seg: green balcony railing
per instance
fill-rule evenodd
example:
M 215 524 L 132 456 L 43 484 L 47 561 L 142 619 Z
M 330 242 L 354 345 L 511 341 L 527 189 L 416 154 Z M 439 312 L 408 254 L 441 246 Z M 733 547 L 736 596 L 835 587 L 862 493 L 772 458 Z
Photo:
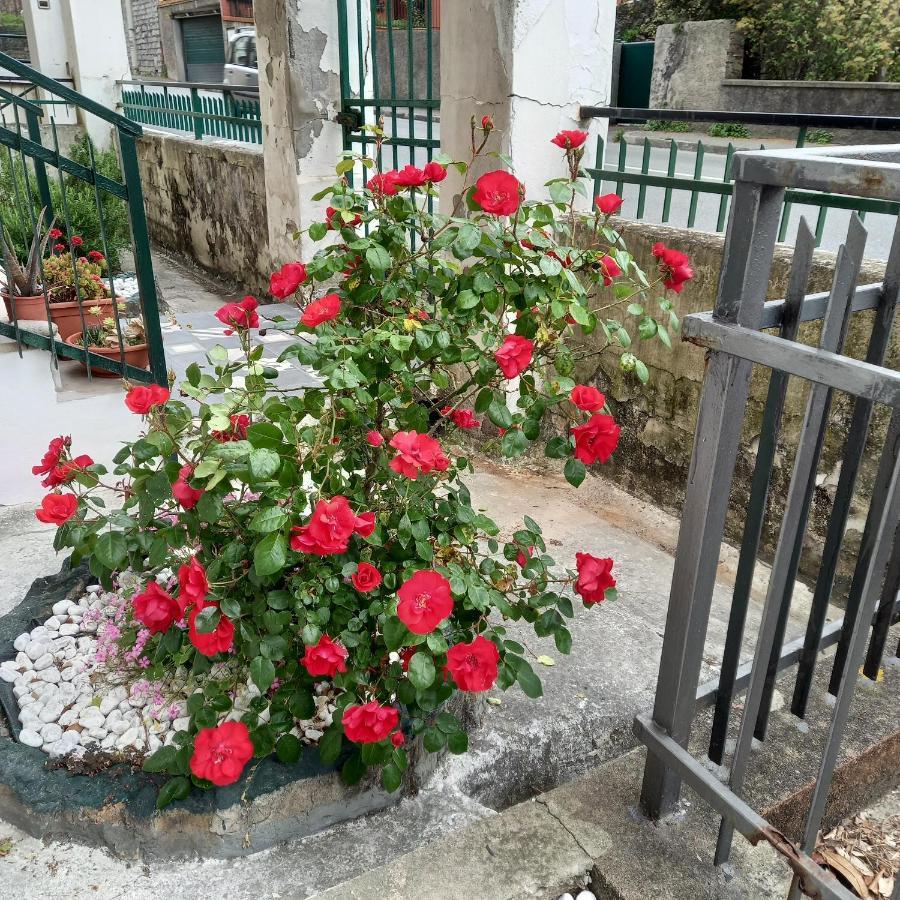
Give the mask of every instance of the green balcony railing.
M 237 93 L 227 86 L 216 84 L 158 81 L 122 81 L 122 109 L 128 120 L 156 127 L 191 134 L 197 141 L 209 136 L 245 143 L 262 144 L 262 125 L 258 89 L 242 86 Z

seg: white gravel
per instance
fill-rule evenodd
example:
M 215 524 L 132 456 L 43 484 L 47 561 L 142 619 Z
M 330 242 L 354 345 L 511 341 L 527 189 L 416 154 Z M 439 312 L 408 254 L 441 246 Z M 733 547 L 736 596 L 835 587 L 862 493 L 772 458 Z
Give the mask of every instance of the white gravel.
M 18 636 L 13 643 L 15 657 L 0 664 L 0 679 L 12 684 L 19 708 L 20 741 L 54 756 L 82 755 L 87 751 L 144 755 L 172 742 L 177 732 L 188 728 L 187 697 L 203 687 L 203 679 L 196 679 L 181 667 L 164 683 L 151 683 L 145 678 L 142 666 L 150 663 L 138 653 L 121 650 L 115 640 L 128 614 L 130 597 L 141 587 L 131 573 L 123 573 L 118 593 L 104 593 L 98 585 L 91 585 L 80 600 L 57 602 L 46 622 Z M 305 743 L 315 744 L 332 720 L 333 699 L 325 683 L 318 686 L 316 716 L 297 725 L 292 733 Z M 251 682 L 238 687 L 229 719 L 240 719 L 259 690 Z M 209 676 L 220 677 L 227 670 L 228 662 L 214 664 Z M 156 579 L 166 586 L 172 574 L 165 570 Z

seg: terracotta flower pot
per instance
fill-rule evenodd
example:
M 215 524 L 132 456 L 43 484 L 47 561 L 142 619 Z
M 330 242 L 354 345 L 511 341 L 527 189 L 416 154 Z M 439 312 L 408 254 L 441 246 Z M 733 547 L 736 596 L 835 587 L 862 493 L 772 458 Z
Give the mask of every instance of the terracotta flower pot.
M 46 321 L 45 297 L 41 294 L 32 296 L 22 296 L 10 295 L 4 292 L 2 296 L 9 322 L 18 321 Z
M 65 341 L 73 335 L 82 331 L 84 326 L 99 325 L 103 319 L 111 317 L 115 314 L 113 300 L 109 298 L 98 299 L 89 301 L 85 300 L 81 304 L 84 316 L 83 321 L 79 309 L 79 305 L 77 301 L 50 304 L 51 320 L 58 327 L 60 338 Z M 94 307 L 100 307 L 100 315 L 93 315 L 88 311 Z
M 138 368 L 149 368 L 149 353 L 147 343 L 134 345 L 124 345 L 124 353 L 125 363 Z M 118 361 L 122 360 L 119 347 L 102 347 L 89 345 L 89 351 Z M 91 371 L 93 375 L 100 377 L 118 378 L 123 376 L 117 373 L 104 370 L 92 366 Z M 67 344 L 83 349 L 82 332 L 79 331 L 65 340 Z M 81 364 L 86 368 L 86 364 Z

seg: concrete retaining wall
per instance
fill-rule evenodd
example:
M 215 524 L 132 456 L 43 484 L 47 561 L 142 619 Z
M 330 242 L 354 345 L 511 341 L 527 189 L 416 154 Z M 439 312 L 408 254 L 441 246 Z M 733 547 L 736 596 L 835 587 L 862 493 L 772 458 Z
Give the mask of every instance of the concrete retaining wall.
M 209 271 L 236 279 L 250 291 L 267 293 L 270 264 L 266 238 L 267 228 L 263 158 L 261 149 L 218 140 L 200 141 L 147 129 L 137 144 L 149 231 L 152 240 L 189 258 Z
M 652 372 L 649 383 L 643 387 L 634 376 L 621 373 L 618 352 L 607 351 L 580 366 L 575 372 L 580 383 L 594 383 L 608 395 L 613 412 L 623 429 L 620 446 L 612 461 L 599 471 L 630 492 L 678 515 L 683 501 L 705 363 L 704 350 L 675 339 L 671 351 L 656 340 L 636 345 L 635 351 Z M 650 251 L 653 243 L 660 240 L 689 254 L 696 274 L 675 302 L 678 315 L 713 309 L 723 254 L 724 236 L 638 223 L 622 223 L 623 233 L 628 247 L 645 271 L 654 272 L 657 264 Z M 806 574 L 817 572 L 817 564 L 839 471 L 842 445 L 852 411 L 851 398 L 836 393 L 814 499 L 803 564 Z M 773 553 L 806 401 L 807 384 L 793 378 L 789 388 L 772 487 L 769 519 L 763 539 L 763 553 Z M 729 541 L 740 542 L 768 381 L 768 370 L 755 368 L 749 405 L 746 414 L 727 528 Z M 860 538 L 887 417 L 881 408 L 875 418 L 878 443 L 870 439 L 847 532 L 848 545 L 853 548 Z M 854 314 L 847 341 L 848 355 L 863 359 L 872 323 L 871 313 Z M 768 294 L 769 299 L 784 297 L 792 256 L 791 248 L 777 249 Z M 828 290 L 832 281 L 836 254 L 817 252 L 808 291 Z M 859 283 L 881 281 L 883 264 L 865 261 Z M 800 340 L 811 345 L 818 342 L 818 325 L 810 323 L 801 327 Z M 895 369 L 900 361 L 900 345 L 895 334 L 887 362 Z M 600 331 L 580 339 L 584 347 L 598 347 L 602 336 Z

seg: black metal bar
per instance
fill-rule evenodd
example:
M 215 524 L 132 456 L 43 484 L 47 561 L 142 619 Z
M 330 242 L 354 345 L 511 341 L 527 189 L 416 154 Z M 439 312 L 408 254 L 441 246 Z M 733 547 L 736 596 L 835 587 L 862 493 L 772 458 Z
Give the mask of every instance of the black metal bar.
M 874 404 L 869 400 L 857 397 L 843 451 L 841 469 L 825 540 L 821 563 L 807 626 L 804 650 L 800 661 L 790 709 L 796 716 L 805 717 L 817 656 L 818 639 L 824 625 L 850 506 L 858 472 L 865 450 Z M 885 277 L 865 358 L 867 362 L 878 365 L 883 363 L 891 335 L 897 302 L 900 297 L 900 220 L 895 229 Z
M 788 375 L 776 369 L 772 371 L 759 438 L 757 453 L 733 594 L 723 654 L 708 755 L 716 764 L 721 764 L 726 741 L 735 681 L 740 659 L 744 630 L 757 554 L 765 516 L 770 482 L 788 381 Z M 803 218 L 799 226 L 796 245 L 779 335 L 782 340 L 794 341 L 797 335 L 815 247 L 815 237 Z
M 890 628 L 900 615 L 900 605 L 897 594 L 900 589 L 900 543 L 895 532 L 893 550 L 872 629 L 872 634 L 863 668 L 863 674 L 871 680 L 877 680 Z
M 711 353 L 700 403 L 697 432 L 703 439 L 695 439 L 674 569 L 653 715 L 654 721 L 682 746 L 687 746 L 696 702 L 696 694 L 722 536 L 741 430 L 741 417 L 734 412 L 744 408 L 749 391 L 751 363 L 726 353 Z M 743 228 L 729 228 L 714 313 L 718 321 L 758 328 L 769 277 L 784 192 L 738 182 L 731 217 L 740 208 Z M 649 754 L 644 773 L 641 803 L 647 814 L 657 817 L 673 809 L 680 792 L 680 777 L 659 758 Z
M 900 116 L 875 116 L 787 113 L 740 111 L 665 109 L 580 106 L 579 118 L 613 118 L 645 120 L 704 122 L 729 122 L 764 125 L 781 125 L 794 128 L 799 127 L 840 128 L 867 130 L 900 130 Z
M 777 672 L 777 664 L 786 631 L 795 581 L 799 567 L 804 537 L 812 501 L 817 469 L 825 439 L 832 399 L 832 388 L 814 384 L 810 391 L 802 435 L 813 434 L 806 487 L 798 527 L 793 537 L 793 548 L 767 668 L 754 735 L 760 741 L 765 737 Z M 838 256 L 828 308 L 821 332 L 820 348 L 833 352 L 841 352 L 844 344 L 850 313 L 850 303 L 859 274 L 867 236 L 866 229 L 855 213 L 851 218 L 847 241 Z M 846 507 L 842 508 L 835 504 L 832 510 L 832 518 L 841 518 L 840 535 L 849 510 L 849 497 Z M 801 459 L 802 447 L 798 449 L 797 460 Z M 824 602 L 830 597 L 830 584 Z M 822 567 L 827 566 L 823 553 Z

